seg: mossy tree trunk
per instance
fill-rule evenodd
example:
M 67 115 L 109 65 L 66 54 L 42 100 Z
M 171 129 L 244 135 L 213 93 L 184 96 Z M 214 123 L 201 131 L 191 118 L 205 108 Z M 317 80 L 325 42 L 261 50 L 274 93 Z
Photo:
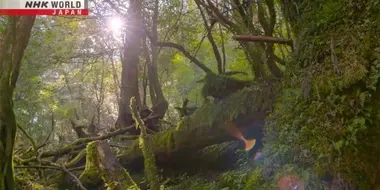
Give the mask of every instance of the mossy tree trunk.
M 277 104 L 272 115 L 273 122 L 267 126 L 267 132 L 277 137 L 272 143 L 295 142 L 291 146 L 298 146 L 313 152 L 313 165 L 321 175 L 326 172 L 342 177 L 347 181 L 356 185 L 361 189 L 374 189 L 377 168 L 380 151 L 379 111 L 380 44 L 378 38 L 380 29 L 379 0 L 356 1 L 348 0 L 331 1 L 327 0 L 312 1 L 300 0 L 281 0 L 282 5 L 286 18 L 290 23 L 296 36 L 294 58 L 293 62 L 287 65 L 287 71 L 284 78 L 286 85 L 279 95 Z
M 16 188 L 15 186 L 12 159 L 13 161 L 13 151 L 17 127 L 15 115 L 13 109 L 13 94 L 18 77 L 22 58 L 30 37 L 31 31 L 35 18 L 34 16 L 27 17 L 19 16 L 10 16 L 7 23 L 6 30 L 3 36 L 1 36 L 0 43 L 0 190 L 11 190 Z

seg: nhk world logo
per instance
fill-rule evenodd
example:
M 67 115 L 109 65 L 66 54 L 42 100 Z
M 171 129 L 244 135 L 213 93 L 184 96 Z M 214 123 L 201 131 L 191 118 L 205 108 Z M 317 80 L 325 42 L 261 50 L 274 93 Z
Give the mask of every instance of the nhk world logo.
M 43 1 L 33 0 L 0 0 L 0 15 L 40 15 L 71 16 L 84 15 L 88 15 L 88 0 L 47 0 Z

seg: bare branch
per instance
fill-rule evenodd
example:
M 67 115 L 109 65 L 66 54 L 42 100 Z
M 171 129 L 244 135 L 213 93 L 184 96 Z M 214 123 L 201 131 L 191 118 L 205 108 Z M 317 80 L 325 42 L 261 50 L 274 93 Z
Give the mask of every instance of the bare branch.
M 236 24 L 232 22 L 225 17 L 223 15 L 218 9 L 218 8 L 214 6 L 212 2 L 209 0 L 207 0 L 208 4 L 207 6 L 204 2 L 200 2 L 200 4 L 207 8 L 211 13 L 210 14 L 216 17 L 214 18 L 216 19 L 222 24 L 228 28 L 239 28 Z
M 200 4 L 199 0 L 197 0 L 195 1 L 200 12 L 203 20 L 204 21 L 204 25 L 207 31 L 207 37 L 212 46 L 216 61 L 217 61 L 217 64 L 218 72 L 221 73 L 223 72 L 222 67 L 222 61 L 221 56 L 218 49 L 215 41 L 212 34 L 212 29 L 215 23 L 215 21 L 211 22 L 210 25 L 209 25 L 205 15 Z
M 265 42 L 274 43 L 283 44 L 287 45 L 292 46 L 293 44 L 292 40 L 285 39 L 273 37 L 267 36 L 261 36 L 243 35 L 237 35 L 232 38 L 235 40 L 240 41 L 244 41 L 261 42 Z
M 22 169 L 32 169 L 32 168 L 36 169 L 40 168 L 38 169 L 49 169 L 62 171 L 64 170 L 60 167 L 47 165 L 18 165 L 14 166 L 15 168 Z M 67 170 L 72 171 L 84 170 L 84 166 L 79 166 L 81 167 L 70 168 Z

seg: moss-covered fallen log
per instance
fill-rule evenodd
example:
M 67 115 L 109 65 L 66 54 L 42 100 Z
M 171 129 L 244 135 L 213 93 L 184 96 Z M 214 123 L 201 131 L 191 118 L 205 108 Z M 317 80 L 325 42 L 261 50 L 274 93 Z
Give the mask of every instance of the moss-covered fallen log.
M 216 103 L 207 102 L 190 116 L 186 117 L 180 122 L 176 128 L 166 131 L 160 132 L 150 136 L 152 145 L 156 158 L 157 165 L 163 167 L 168 165 L 172 166 L 179 162 L 182 163 L 197 151 L 214 144 L 219 144 L 233 139 L 226 130 L 226 121 L 234 120 L 243 114 L 249 113 L 248 117 L 250 117 L 252 122 L 256 120 L 263 120 L 266 115 L 266 111 L 272 106 L 271 92 L 271 88 L 263 88 L 249 87 L 237 92 L 220 102 Z M 121 164 L 131 170 L 138 170 L 142 168 L 143 162 L 143 155 L 139 146 L 138 140 L 136 140 L 131 147 L 123 151 L 118 157 Z
M 155 155 L 157 165 L 162 168 L 171 168 L 176 169 L 178 167 L 188 166 L 187 168 L 196 167 L 200 167 L 199 162 L 202 158 L 196 159 L 196 156 L 209 155 L 198 151 L 213 145 L 218 144 L 235 139 L 225 130 L 225 121 L 229 121 L 234 120 L 242 115 L 249 118 L 250 122 L 261 120 L 265 118 L 267 110 L 272 106 L 271 91 L 264 88 L 249 87 L 237 92 L 217 103 L 207 102 L 190 116 L 186 117 L 179 123 L 177 127 L 167 131 L 163 131 L 149 136 L 152 148 Z M 118 158 L 120 163 L 129 171 L 135 171 L 143 169 L 144 161 L 143 154 L 139 145 L 139 140 L 135 140 L 131 147 L 119 152 Z M 112 136 L 123 134 L 126 129 L 120 129 L 111 133 L 102 136 L 79 139 L 73 143 L 55 151 L 47 152 L 42 154 L 44 158 L 67 153 L 73 150 L 70 146 L 83 146 L 89 142 L 99 140 L 106 139 Z M 91 180 L 97 187 L 99 180 Z M 87 150 L 87 157 L 90 155 Z M 211 152 L 215 150 L 207 149 Z M 84 178 L 82 175 L 81 181 Z

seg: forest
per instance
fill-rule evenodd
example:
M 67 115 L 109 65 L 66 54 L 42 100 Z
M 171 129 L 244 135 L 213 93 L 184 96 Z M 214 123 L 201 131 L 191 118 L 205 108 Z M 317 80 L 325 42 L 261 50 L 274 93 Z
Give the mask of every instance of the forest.
M 89 16 L 0 16 L 0 190 L 106 190 L 306 190 L 380 190 L 380 60 L 380 0 L 136 0 L 89 0 Z

